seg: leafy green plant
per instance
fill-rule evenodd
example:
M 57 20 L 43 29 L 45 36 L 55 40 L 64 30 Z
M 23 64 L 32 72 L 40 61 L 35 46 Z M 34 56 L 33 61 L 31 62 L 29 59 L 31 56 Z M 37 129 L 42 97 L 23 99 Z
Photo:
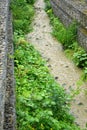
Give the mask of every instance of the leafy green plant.
M 47 11 L 51 9 L 50 1 L 48 0 L 44 0 L 46 4 L 45 7 L 46 5 L 45 11 Z
M 76 52 L 75 52 L 73 56 L 74 56 L 74 60 L 77 66 L 81 67 L 82 68 L 86 67 L 87 65 L 87 52 L 86 54 L 85 50 L 81 49 L 79 50 Z
M 53 33 L 52 31 L 53 36 L 54 36 L 63 44 L 64 48 L 66 48 L 67 49 L 72 47 L 73 42 L 75 42 L 76 38 L 76 33 L 77 33 L 76 29 L 77 31 L 76 27 L 76 23 L 74 22 L 67 28 L 64 27 L 63 24 L 61 24 L 59 20 L 57 20 L 59 19 L 55 17 L 52 21 L 51 24 L 52 22 L 53 28 Z
M 35 4 L 33 3 L 37 0 L 26 0 L 27 2 L 27 3 L 31 4 Z
M 32 5 L 28 4 L 26 0 L 13 0 L 15 1 L 12 0 L 11 5 L 12 12 L 13 16 L 13 25 L 14 31 L 19 31 L 20 32 L 21 30 L 22 33 L 26 33 L 30 31 L 31 31 L 31 24 L 34 13 L 34 9 Z
M 85 67 L 84 72 L 84 79 L 87 79 L 87 67 Z
M 62 87 L 55 82 L 54 79 L 49 73 L 48 68 L 44 65 L 46 64 L 44 60 L 43 61 L 40 55 L 34 48 L 31 44 L 27 43 L 23 38 L 21 40 L 20 38 L 16 44 L 15 59 L 15 66 L 16 86 L 16 91 L 17 97 L 16 95 L 17 101 L 16 100 L 17 119 L 17 129 L 20 130 L 33 130 L 31 129 L 40 130 L 61 130 L 65 129 L 70 130 L 80 130 L 74 125 L 73 120 L 74 119 L 69 113 L 69 102 L 70 98 L 69 97 L 65 92 Z

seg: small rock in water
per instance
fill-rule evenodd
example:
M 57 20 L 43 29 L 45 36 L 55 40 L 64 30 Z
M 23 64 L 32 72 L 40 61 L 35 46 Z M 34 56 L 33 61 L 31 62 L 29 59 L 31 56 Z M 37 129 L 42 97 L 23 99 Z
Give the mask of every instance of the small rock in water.
M 65 66 L 67 68 L 70 66 Z
M 79 102 L 78 105 L 83 105 L 83 103 L 81 102 Z
M 55 79 L 57 80 L 58 78 L 56 75 Z
M 81 126 L 76 122 L 74 123 L 78 126 Z
M 61 85 L 64 87 L 67 85 L 64 83 Z
M 39 40 L 39 38 L 36 38 L 36 40 Z
M 69 90 L 73 91 L 71 90 L 73 90 L 72 86 L 69 86 Z
M 48 67 L 51 67 L 51 65 L 48 65 Z
M 45 61 L 48 62 L 50 61 L 50 58 L 49 58 Z
M 46 25 L 43 25 L 43 27 L 46 27 Z

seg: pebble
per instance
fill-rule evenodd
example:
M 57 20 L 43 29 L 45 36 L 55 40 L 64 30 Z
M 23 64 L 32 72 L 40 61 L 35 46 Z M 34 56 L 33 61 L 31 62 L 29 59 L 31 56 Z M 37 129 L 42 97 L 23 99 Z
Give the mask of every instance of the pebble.
M 57 80 L 58 78 L 56 75 L 55 79 Z
M 78 105 L 83 105 L 83 103 L 81 102 L 79 102 Z
M 39 40 L 39 38 L 36 38 L 36 40 Z
M 45 61 L 48 62 L 50 61 L 50 58 L 49 58 Z
M 70 66 L 65 66 L 67 68 Z
M 78 126 L 81 126 L 76 122 L 74 123 Z
M 46 25 L 42 26 L 45 27 L 46 27 Z
M 48 67 L 51 67 L 51 65 L 48 65 Z
M 64 87 L 67 85 L 64 83 L 61 85 Z

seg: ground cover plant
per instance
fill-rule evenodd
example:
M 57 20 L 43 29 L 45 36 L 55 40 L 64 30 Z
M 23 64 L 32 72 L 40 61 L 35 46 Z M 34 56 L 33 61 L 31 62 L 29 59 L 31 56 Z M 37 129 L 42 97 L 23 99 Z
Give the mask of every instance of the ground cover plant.
M 69 96 L 64 92 L 63 88 L 54 81 L 54 79 L 49 73 L 48 69 L 45 64 L 45 61 L 43 61 L 40 55 L 34 48 L 31 44 L 30 44 L 26 42 L 27 41 L 20 39 L 16 45 L 15 58 L 15 65 L 16 85 L 16 95 L 17 101 L 16 105 L 17 115 L 17 126 L 18 130 L 64 130 L 80 130 L 74 125 L 73 121 L 74 121 L 72 116 L 69 113 Z
M 56 16 L 55 17 L 51 7 L 50 2 L 49 0 L 44 0 L 46 3 L 46 7 L 45 9 L 47 13 L 50 18 L 50 22 L 53 28 L 52 35 L 56 37 L 56 39 L 62 43 L 64 50 L 69 53 L 69 56 L 70 54 L 73 61 L 74 61 L 77 66 L 83 69 L 83 77 L 82 75 L 83 80 L 87 80 L 87 53 L 84 49 L 79 46 L 76 39 L 77 37 L 77 31 L 78 23 L 75 21 L 73 21 L 71 25 L 67 28 L 65 28 L 65 27 Z
M 33 5 L 35 0 L 11 0 L 11 7 L 13 14 L 12 12 L 13 16 L 13 28 L 15 33 L 18 33 L 18 35 L 26 33 L 32 30 L 31 23 L 33 18 L 34 12 L 34 7 L 31 5 Z
M 69 110 L 69 108 L 70 96 L 66 94 L 64 90 L 60 85 L 56 83 L 54 79 L 50 74 L 45 62 L 40 55 L 34 48 L 30 43 L 26 42 L 24 35 L 28 32 L 27 27 L 28 29 L 28 24 L 24 26 L 22 23 L 20 27 L 19 24 L 14 21 L 20 19 L 21 21 L 22 22 L 24 18 L 27 19 L 24 14 L 28 13 L 25 8 L 25 11 L 24 8 L 24 3 L 26 7 L 27 6 L 31 7 L 33 9 L 33 4 L 31 0 L 15 0 L 16 4 L 12 0 L 12 6 L 11 6 L 13 14 L 14 35 L 14 43 L 15 51 L 14 55 L 15 69 L 16 89 L 16 103 L 17 123 L 17 130 L 80 130 L 80 128 L 75 125 L 74 122 L 74 118 L 70 115 Z M 31 16 L 29 16 L 30 19 L 29 28 L 31 28 L 30 24 L 32 20 Z M 22 7 L 23 5 L 23 10 L 20 11 L 20 6 Z M 23 16 L 19 16 L 19 12 Z M 30 15 L 31 15 L 31 9 L 30 10 Z M 18 9 L 19 6 L 19 10 Z

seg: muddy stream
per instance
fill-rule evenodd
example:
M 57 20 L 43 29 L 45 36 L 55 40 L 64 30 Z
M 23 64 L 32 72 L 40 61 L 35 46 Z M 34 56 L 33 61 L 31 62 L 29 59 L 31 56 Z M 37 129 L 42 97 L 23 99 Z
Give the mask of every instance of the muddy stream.
M 47 65 L 49 68 L 50 69 L 50 73 L 54 76 L 56 81 L 61 85 L 63 86 L 65 90 L 69 93 L 74 90 L 77 89 L 77 81 L 79 80 L 81 73 L 81 71 L 75 66 L 73 62 L 66 58 L 66 57 L 63 51 L 61 44 L 51 35 L 52 29 L 51 25 L 49 23 L 49 19 L 45 11 L 44 12 L 45 4 L 43 0 L 37 0 L 35 4 L 35 11 L 36 11 L 33 23 L 32 22 L 34 30 L 27 36 L 27 40 L 32 43 L 35 47 L 41 54 L 43 58 L 47 61 Z M 87 123 L 87 101 L 86 99 L 87 97 L 84 92 L 84 88 L 85 90 L 87 86 L 86 84 L 82 84 L 84 85 L 80 86 L 80 94 L 79 94 L 76 96 L 75 97 L 71 104 L 71 112 L 75 117 L 75 121 L 79 126 L 80 124 L 81 128 L 85 128 L 85 127 Z

